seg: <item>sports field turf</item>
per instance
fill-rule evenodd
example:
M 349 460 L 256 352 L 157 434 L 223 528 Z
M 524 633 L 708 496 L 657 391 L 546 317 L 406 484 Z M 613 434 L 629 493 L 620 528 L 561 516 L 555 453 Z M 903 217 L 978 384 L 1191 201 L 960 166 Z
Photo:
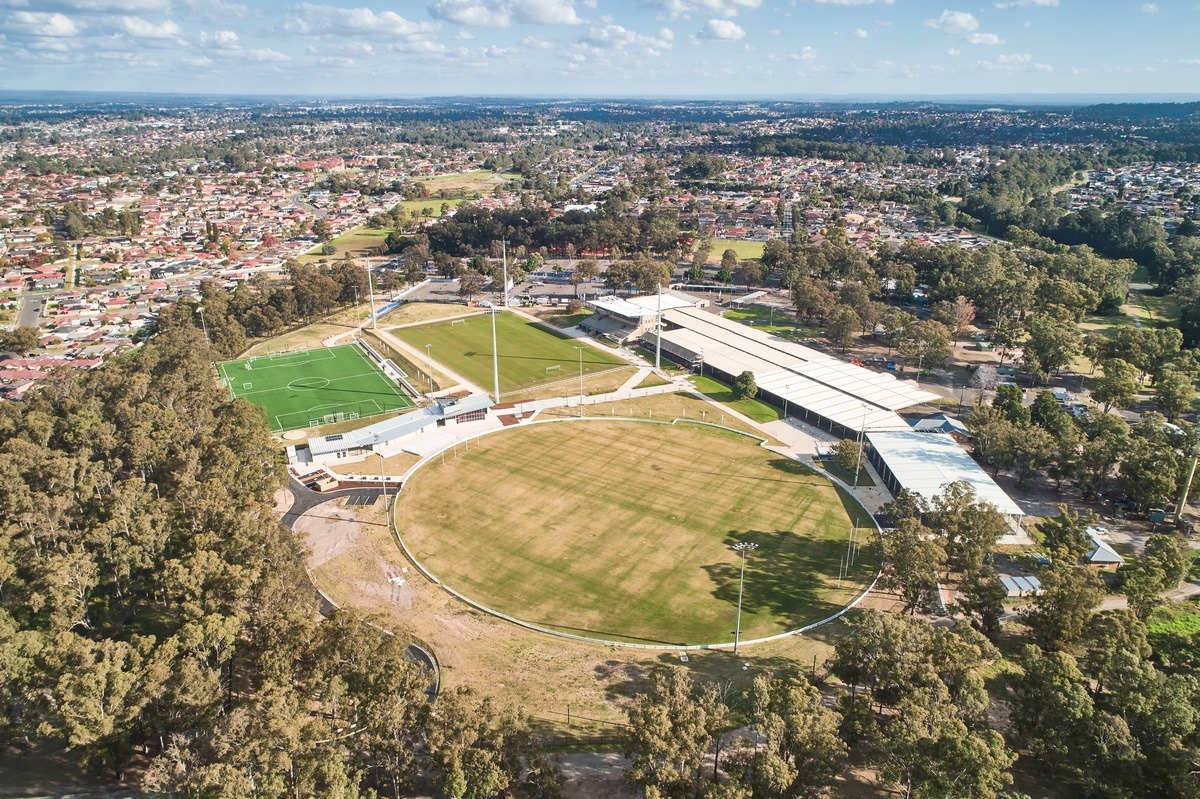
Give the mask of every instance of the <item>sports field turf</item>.
M 284 431 L 354 418 L 354 414 L 362 418 L 415 405 L 393 381 L 384 374 L 357 345 L 334 347 L 224 362 L 217 365 L 220 376 L 231 393 L 265 409 L 272 431 Z
M 627 364 L 624 360 L 585 344 L 576 345 L 572 339 L 562 337 L 536 325 L 515 313 L 500 313 L 496 318 L 501 390 L 502 394 L 526 389 L 534 385 L 577 377 L 579 372 L 579 351 L 574 347 L 583 346 L 583 372 L 589 374 Z M 429 343 L 433 359 L 461 375 L 476 385 L 490 390 L 494 386 L 493 373 L 491 319 L 487 313 L 462 319 L 394 329 L 392 333 L 422 353 Z
M 838 588 L 838 575 L 852 521 L 840 494 L 829 482 L 744 436 L 697 425 L 661 425 L 634 422 L 578 421 L 520 427 L 484 437 L 452 457 L 426 465 L 406 483 L 397 504 L 397 526 L 413 555 L 448 586 L 479 602 L 526 621 L 592 637 L 673 644 L 732 641 L 736 610 L 739 560 L 730 545 L 740 540 L 759 544 L 746 563 L 742 638 L 768 636 L 826 618 L 857 596 L 875 573 L 879 562 L 872 535 L 860 530 L 861 547 L 847 579 Z

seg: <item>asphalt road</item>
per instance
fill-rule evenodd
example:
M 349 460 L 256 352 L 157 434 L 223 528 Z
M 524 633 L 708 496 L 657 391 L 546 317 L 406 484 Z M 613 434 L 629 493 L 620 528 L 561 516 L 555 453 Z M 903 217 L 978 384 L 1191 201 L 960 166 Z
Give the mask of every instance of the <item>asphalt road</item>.
M 18 326 L 23 327 L 37 327 L 39 320 L 41 309 L 45 301 L 44 295 L 37 295 L 23 294 L 18 315 Z
M 288 529 L 293 529 L 297 521 L 309 511 L 319 505 L 342 498 L 357 497 L 376 499 L 383 494 L 383 488 L 358 488 L 326 493 L 321 493 L 310 490 L 294 477 L 289 475 L 289 489 L 295 501 L 281 519 Z M 433 682 L 426 691 L 431 702 L 436 698 L 440 688 L 440 670 L 432 653 L 421 646 L 411 643 L 406 649 L 406 655 L 410 661 L 424 666 L 433 677 Z M 313 586 L 320 605 L 322 615 L 329 616 L 336 608 L 325 595 Z

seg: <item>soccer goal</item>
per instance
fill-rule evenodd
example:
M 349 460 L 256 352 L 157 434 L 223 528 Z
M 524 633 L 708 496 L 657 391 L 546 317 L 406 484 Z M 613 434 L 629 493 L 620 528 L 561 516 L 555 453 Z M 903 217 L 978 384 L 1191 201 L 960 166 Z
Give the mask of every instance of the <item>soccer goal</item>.
M 561 365 L 553 365 L 545 367 L 545 374 L 549 374 L 561 371 Z
M 453 327 L 453 326 L 466 325 L 467 321 L 466 319 L 456 319 L 451 321 L 450 326 Z

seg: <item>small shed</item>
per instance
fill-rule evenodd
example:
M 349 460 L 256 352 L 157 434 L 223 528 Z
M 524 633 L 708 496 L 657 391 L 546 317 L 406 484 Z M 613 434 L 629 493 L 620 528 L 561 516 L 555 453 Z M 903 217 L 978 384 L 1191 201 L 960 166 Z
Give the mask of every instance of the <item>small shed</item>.
M 997 577 L 1005 589 L 1007 597 L 1012 598 L 1033 596 L 1042 593 L 1042 585 L 1037 577 L 1030 575 L 1010 575 L 1002 574 Z
M 1124 563 L 1124 559 L 1103 537 L 1103 532 L 1097 528 L 1089 527 L 1086 532 L 1093 543 L 1093 547 L 1086 557 L 1088 564 L 1104 570 L 1116 570 Z

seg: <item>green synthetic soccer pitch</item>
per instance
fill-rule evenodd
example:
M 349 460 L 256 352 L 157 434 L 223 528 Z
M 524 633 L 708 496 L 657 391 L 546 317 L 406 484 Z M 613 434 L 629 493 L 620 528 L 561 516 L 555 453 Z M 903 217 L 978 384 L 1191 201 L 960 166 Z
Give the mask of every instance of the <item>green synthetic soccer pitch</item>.
M 366 417 L 415 406 L 413 402 L 356 344 L 261 356 L 216 364 L 220 378 L 235 398 L 242 398 L 265 409 L 271 430 L 277 432 Z
M 519 427 L 482 438 L 424 466 L 406 482 L 396 501 L 396 526 L 412 554 L 444 584 L 481 603 L 522 620 L 594 638 L 663 644 L 700 644 L 732 641 L 735 626 L 741 562 L 732 544 L 745 541 L 758 546 L 746 559 L 742 628 L 745 640 L 781 633 L 830 617 L 860 594 L 876 575 L 880 560 L 870 516 L 829 482 L 791 459 L 765 449 L 747 436 L 699 425 L 596 421 L 570 421 Z M 855 521 L 870 528 L 848 537 Z
M 496 317 L 501 393 L 508 393 L 523 390 L 540 384 L 579 376 L 579 351 L 576 347 L 582 347 L 583 373 L 590 374 L 625 365 L 624 360 L 584 343 L 576 344 L 572 339 L 553 333 L 514 313 L 501 313 Z M 486 314 L 395 329 L 391 332 L 422 353 L 429 344 L 431 357 L 480 387 L 493 387 L 492 331 L 490 314 Z

